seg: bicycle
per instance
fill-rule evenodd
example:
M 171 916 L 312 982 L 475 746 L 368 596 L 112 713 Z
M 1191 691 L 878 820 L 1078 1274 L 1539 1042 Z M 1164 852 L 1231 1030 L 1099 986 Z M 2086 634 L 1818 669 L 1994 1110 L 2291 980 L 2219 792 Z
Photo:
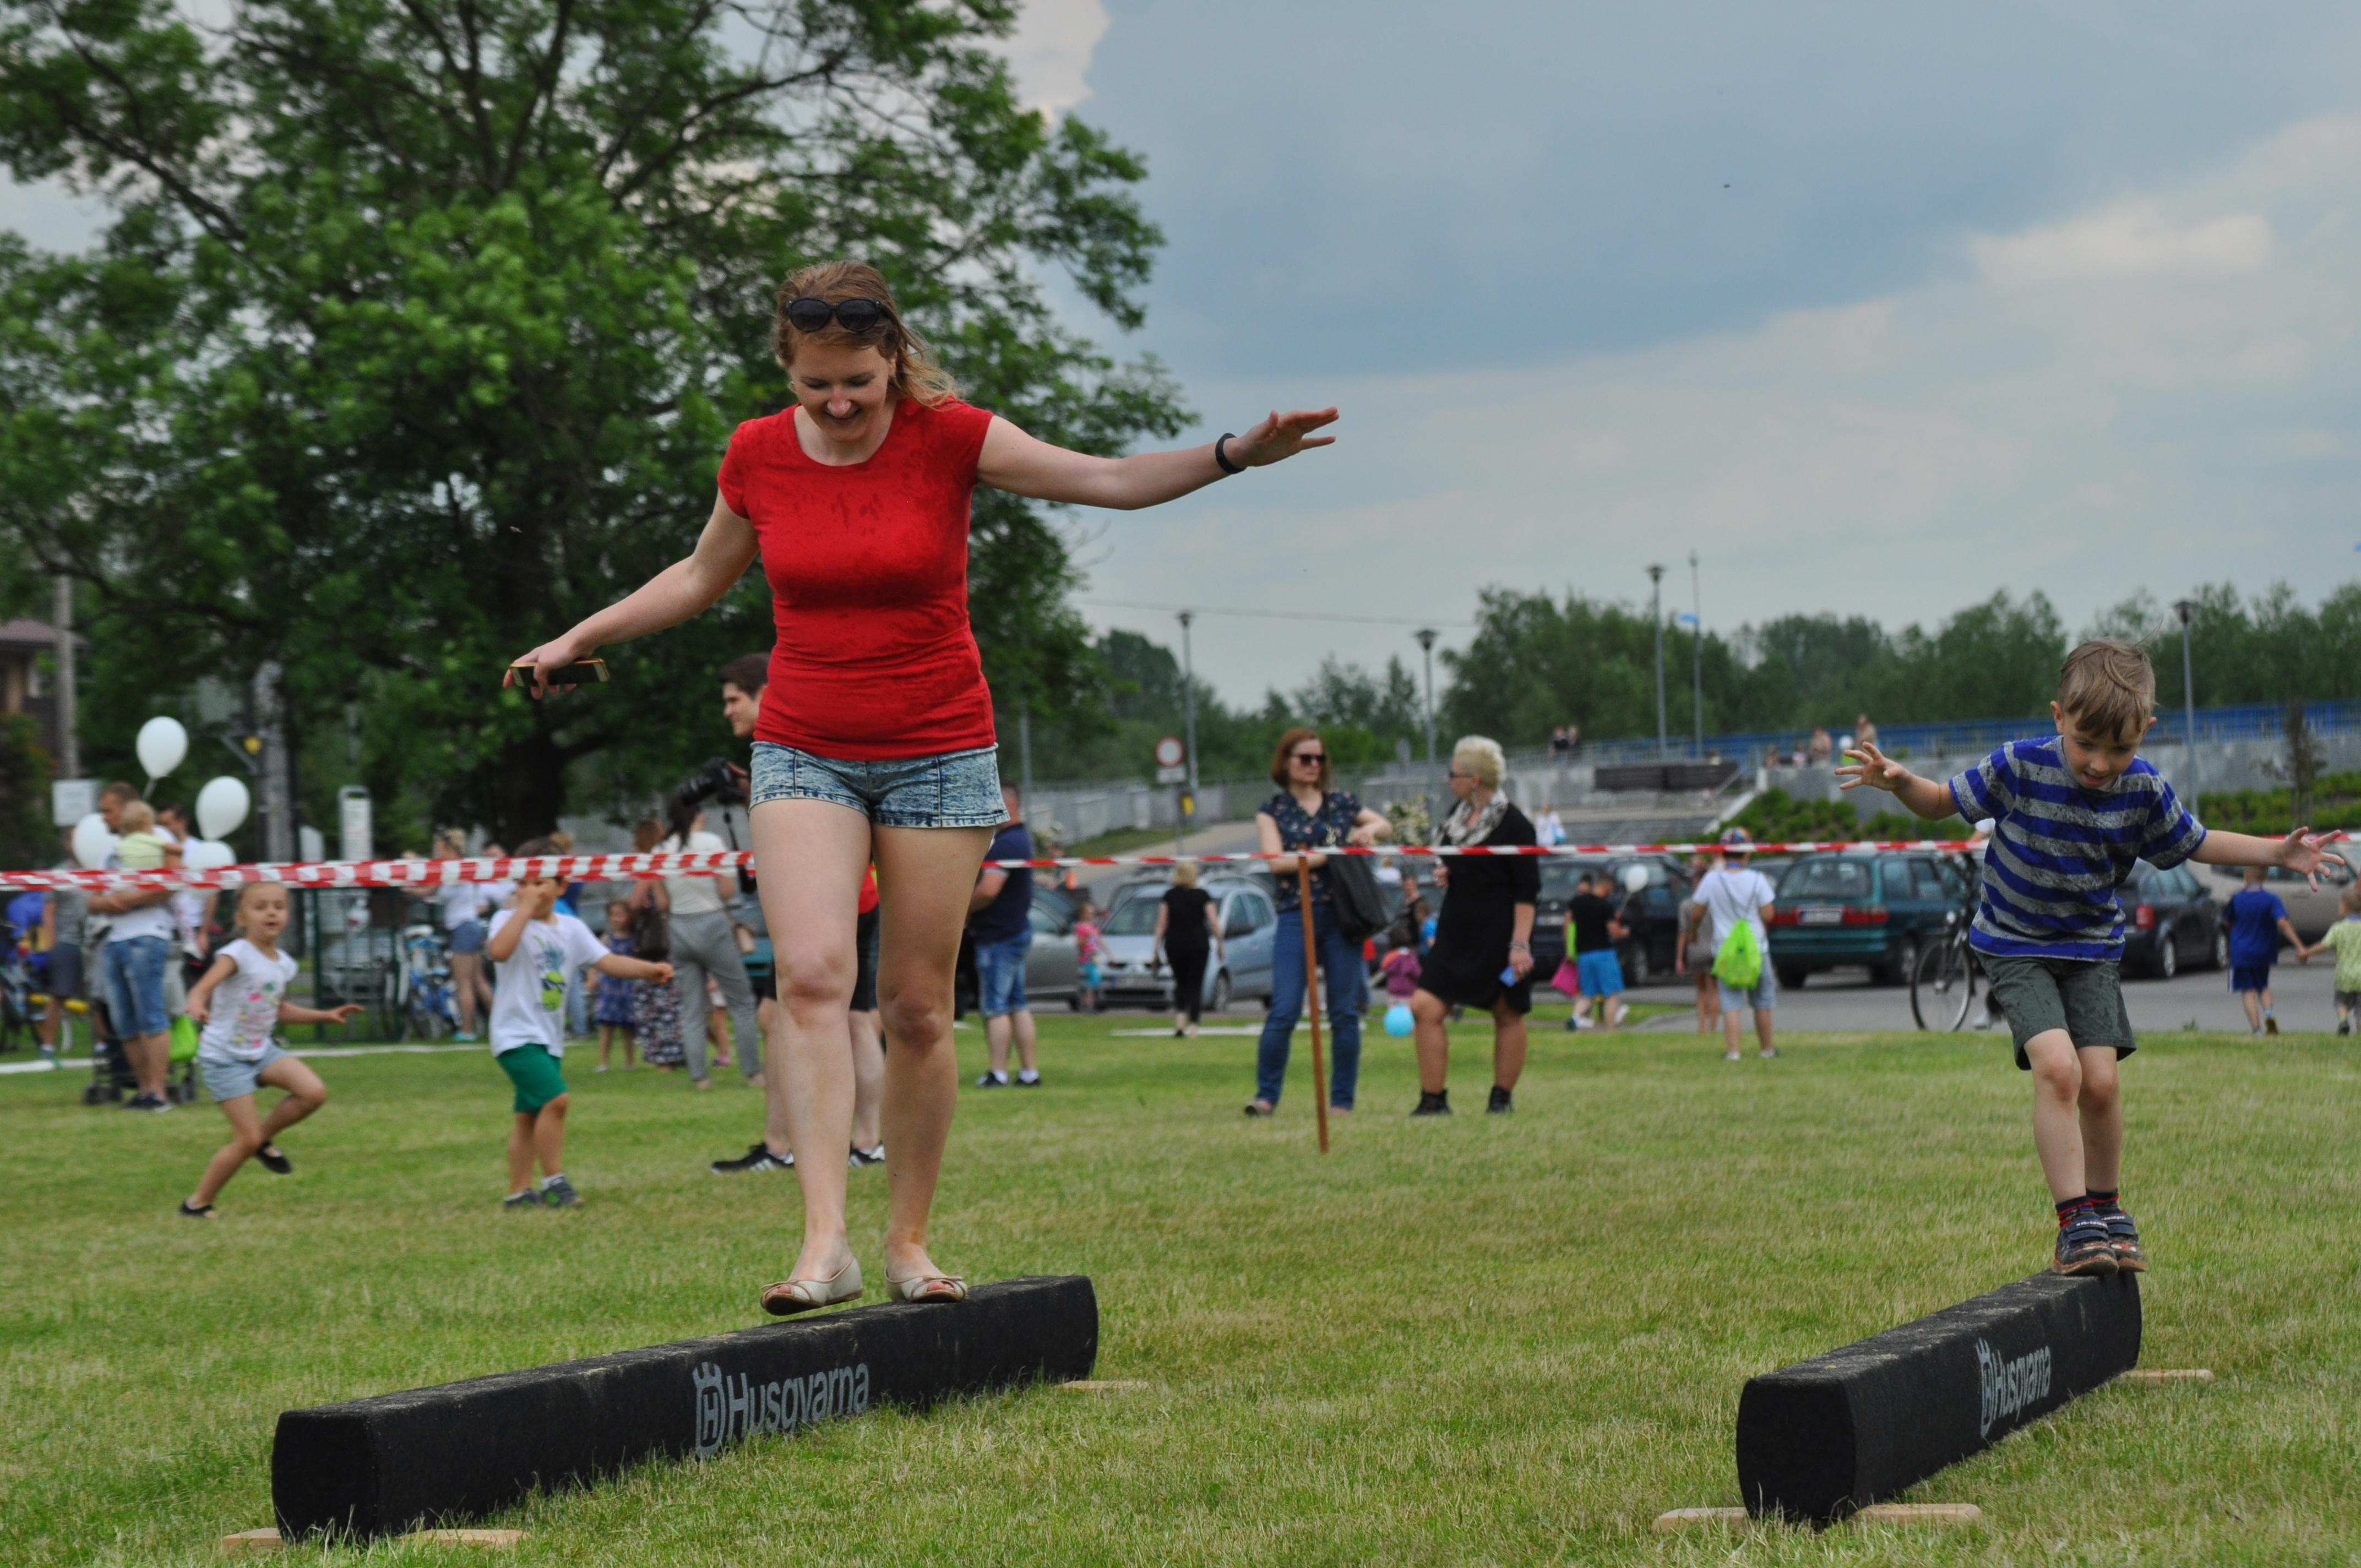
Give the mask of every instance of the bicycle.
M 458 1019 L 443 939 L 431 925 L 415 925 L 403 931 L 404 959 L 401 978 L 401 1035 L 404 1042 L 413 1039 L 435 1040 L 458 1030 Z
M 1953 1032 L 1961 1028 L 1970 1015 L 1978 986 L 1983 979 L 1982 966 L 1970 945 L 1971 917 L 1966 911 L 1955 909 L 1947 915 L 1944 938 L 1922 948 L 1911 977 L 1911 1003 L 1914 1018 L 1921 1031 Z

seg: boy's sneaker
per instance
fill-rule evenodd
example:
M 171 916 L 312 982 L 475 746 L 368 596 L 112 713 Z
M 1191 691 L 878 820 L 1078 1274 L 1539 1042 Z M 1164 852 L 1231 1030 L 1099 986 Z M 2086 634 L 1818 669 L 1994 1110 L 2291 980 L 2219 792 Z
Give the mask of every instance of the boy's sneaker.
M 1723 1060 L 1735 1062 L 1742 1060 L 1742 1055 L 1741 1051 L 1733 1048 L 1725 1050 L 1723 1054 Z
M 1016 1085 L 1022 1087 L 1039 1087 L 1043 1081 L 1040 1073 L 1037 1070 L 1020 1072 L 1016 1080 Z
M 1512 1091 L 1497 1085 L 1492 1086 L 1487 1109 L 1488 1114 L 1506 1114 L 1513 1112 Z
M 558 1175 L 547 1179 L 543 1184 L 542 1192 L 543 1202 L 551 1207 L 561 1208 L 578 1205 L 583 1200 L 564 1175 Z
M 994 1072 L 988 1070 L 978 1078 L 975 1086 L 980 1089 L 986 1089 L 1010 1086 L 1010 1080 L 1006 1074 Z
M 138 1093 L 124 1103 L 124 1109 L 130 1111 L 159 1113 L 168 1112 L 172 1108 L 170 1101 L 160 1095 Z
M 2335 1032 L 2338 1036 L 2345 1036 L 2351 1035 L 2353 1028 L 2353 1019 L 2348 1015 L 2339 1018 Z
M 280 1175 L 291 1174 L 292 1165 L 288 1156 L 273 1145 L 266 1145 L 257 1151 L 255 1158 L 269 1170 Z
M 2114 1274 L 2117 1266 L 2107 1223 L 2088 1207 L 2079 1210 L 2059 1227 L 2051 1267 L 2055 1273 L 2070 1276 L 2103 1276 Z
M 709 1170 L 716 1175 L 791 1168 L 795 1163 L 792 1153 L 782 1156 L 773 1154 L 764 1143 L 759 1141 L 751 1146 L 747 1155 L 736 1158 L 717 1160 L 709 1163 Z
M 2118 1207 L 2101 1215 L 2106 1228 L 2117 1271 L 2130 1273 L 2146 1272 L 2146 1261 L 2136 1223 L 2127 1212 Z
M 2277 1036 L 2279 1032 L 2279 1023 L 2275 1015 L 2267 1014 L 2264 1019 L 2264 1032 L 2270 1036 Z
M 858 1168 L 885 1164 L 885 1153 L 884 1146 L 882 1142 L 872 1149 L 864 1150 L 856 1146 L 851 1147 L 849 1155 L 849 1168 Z
M 1414 1117 L 1437 1116 L 1447 1116 L 1453 1114 L 1446 1091 L 1422 1091 L 1418 1104 L 1409 1115 Z
M 506 1210 L 517 1210 L 524 1208 L 541 1206 L 543 1201 L 541 1194 L 529 1187 L 524 1190 L 508 1195 L 502 1201 L 501 1206 Z

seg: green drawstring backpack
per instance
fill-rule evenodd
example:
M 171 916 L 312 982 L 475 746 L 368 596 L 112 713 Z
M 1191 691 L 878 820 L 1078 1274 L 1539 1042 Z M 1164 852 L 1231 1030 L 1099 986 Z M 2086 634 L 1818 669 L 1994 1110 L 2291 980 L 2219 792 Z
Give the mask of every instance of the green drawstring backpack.
M 1763 953 L 1751 920 L 1739 920 L 1719 948 L 1713 968 L 1716 977 L 1735 990 L 1749 991 L 1760 984 L 1763 964 Z

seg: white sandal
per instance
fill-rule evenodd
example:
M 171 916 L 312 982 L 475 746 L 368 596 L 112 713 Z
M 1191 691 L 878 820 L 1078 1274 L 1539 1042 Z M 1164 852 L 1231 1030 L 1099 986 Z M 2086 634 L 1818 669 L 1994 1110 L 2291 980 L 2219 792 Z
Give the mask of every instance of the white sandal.
M 792 1278 L 764 1286 L 760 1299 L 763 1311 L 774 1316 L 785 1316 L 810 1310 L 828 1307 L 859 1299 L 865 1288 L 857 1257 L 852 1259 L 834 1277 L 809 1279 Z
M 960 1302 L 968 1298 L 968 1285 L 963 1277 L 937 1274 L 919 1274 L 905 1278 L 897 1278 L 889 1272 L 886 1278 L 889 1299 L 895 1300 L 915 1303 Z

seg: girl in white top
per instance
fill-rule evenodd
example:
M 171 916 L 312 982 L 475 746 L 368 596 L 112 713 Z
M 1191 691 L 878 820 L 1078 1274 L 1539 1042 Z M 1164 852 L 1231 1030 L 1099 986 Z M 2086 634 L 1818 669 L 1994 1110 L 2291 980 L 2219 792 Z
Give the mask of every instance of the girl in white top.
M 191 990 L 184 1011 L 203 1026 L 197 1064 L 213 1097 L 232 1126 L 233 1139 L 212 1157 L 194 1193 L 180 1206 L 183 1217 L 215 1219 L 214 1199 L 244 1162 L 253 1157 L 279 1175 L 291 1172 L 291 1163 L 273 1142 L 278 1133 L 318 1111 L 328 1097 L 324 1083 L 305 1063 L 283 1051 L 272 1037 L 280 1023 L 346 1023 L 363 1010 L 357 1003 L 326 1010 L 297 1006 L 284 999 L 300 966 L 275 945 L 289 919 L 289 899 L 284 884 L 267 883 L 243 885 L 232 916 L 242 935 L 223 948 L 204 976 Z M 264 1082 L 288 1091 L 266 1119 L 257 1119 L 256 1091 Z

